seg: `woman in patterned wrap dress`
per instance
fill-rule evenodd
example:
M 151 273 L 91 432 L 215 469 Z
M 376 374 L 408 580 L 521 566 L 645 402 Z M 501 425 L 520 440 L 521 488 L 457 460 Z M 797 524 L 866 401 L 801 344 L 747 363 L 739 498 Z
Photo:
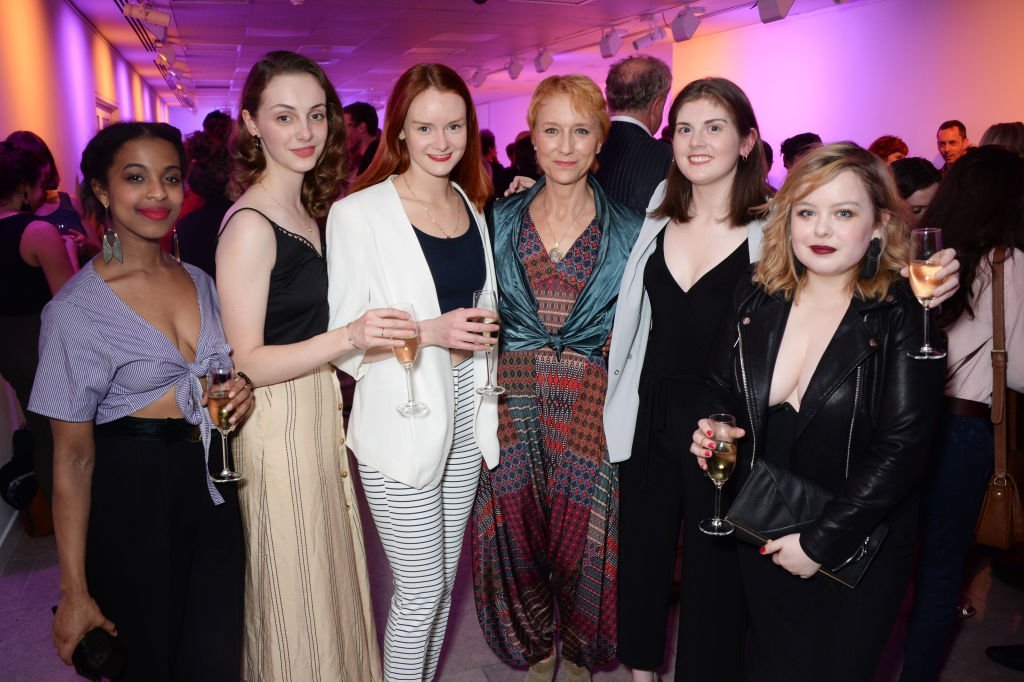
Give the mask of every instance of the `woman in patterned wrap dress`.
M 473 551 L 474 584 L 478 615 L 489 645 L 507 664 L 530 667 L 530 680 L 552 680 L 556 668 L 555 635 L 559 633 L 568 680 L 590 680 L 589 669 L 611 660 L 615 654 L 615 606 L 617 550 L 617 470 L 608 460 L 602 417 L 608 371 L 603 350 L 609 336 L 620 277 L 643 217 L 639 213 L 609 201 L 589 174 L 609 126 L 602 94 L 593 82 L 582 76 L 555 76 L 542 81 L 533 95 L 527 119 L 544 177 L 529 190 L 497 204 L 494 213 L 496 266 L 501 294 L 502 337 L 498 380 L 508 389 L 499 402 L 500 463 L 483 471 L 474 508 Z

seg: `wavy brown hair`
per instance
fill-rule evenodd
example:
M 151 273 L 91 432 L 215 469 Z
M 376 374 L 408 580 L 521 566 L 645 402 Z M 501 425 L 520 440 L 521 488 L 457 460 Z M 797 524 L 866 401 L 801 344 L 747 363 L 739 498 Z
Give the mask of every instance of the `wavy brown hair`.
M 461 187 L 478 211 L 482 209 L 493 193 L 491 180 L 483 166 L 478 119 L 468 87 L 459 75 L 449 67 L 441 64 L 424 63 L 413 66 L 400 76 L 388 99 L 378 150 L 366 171 L 358 179 L 352 191 L 358 191 L 382 182 L 392 175 L 404 173 L 409 167 L 410 160 L 406 142 L 399 138 L 411 105 L 417 96 L 432 88 L 442 92 L 451 92 L 462 98 L 466 107 L 467 146 L 462 157 L 451 172 L 450 179 Z
M 744 226 L 756 217 L 754 209 L 765 202 L 772 193 L 765 180 L 766 166 L 762 145 L 755 143 L 759 138 L 757 121 L 751 104 L 745 93 L 735 83 L 723 78 L 711 77 L 693 81 L 684 87 L 674 99 L 670 108 L 668 122 L 674 137 L 677 117 L 683 105 L 700 100 L 708 100 L 722 106 L 728 113 L 741 139 L 753 131 L 756 141 L 746 160 L 740 159 L 733 180 L 728 218 L 732 225 Z M 668 172 L 665 198 L 653 213 L 654 217 L 667 218 L 682 223 L 688 222 L 692 217 L 691 212 L 693 196 L 692 184 L 683 174 L 674 160 Z
M 347 175 L 346 129 L 342 105 L 333 85 L 319 66 L 308 58 L 290 51 L 274 51 L 268 53 L 250 69 L 242 92 L 237 123 L 230 145 L 234 168 L 234 180 L 243 191 L 257 182 L 266 170 L 264 152 L 256 147 L 254 136 L 247 129 L 242 114 L 245 110 L 255 119 L 267 86 L 274 77 L 289 74 L 309 74 L 318 82 L 325 94 L 328 128 L 324 149 L 314 168 L 305 173 L 301 190 L 301 201 L 306 211 L 317 220 L 325 218 L 332 203 L 339 197 Z
M 852 272 L 850 285 L 854 295 L 862 299 L 877 299 L 885 295 L 892 283 L 900 278 L 899 270 L 909 262 L 909 230 L 900 210 L 901 202 L 890 168 L 882 159 L 852 142 L 841 142 L 815 148 L 800 159 L 790 171 L 782 187 L 769 203 L 769 219 L 764 231 L 762 254 L 755 268 L 753 279 L 771 294 L 781 294 L 788 300 L 797 295 L 806 281 L 806 271 L 799 267 L 792 247 L 791 220 L 793 207 L 815 190 L 830 182 L 843 172 L 852 172 L 861 180 L 873 206 L 875 225 L 880 228 L 881 255 L 877 272 L 873 278 L 863 278 L 859 267 Z

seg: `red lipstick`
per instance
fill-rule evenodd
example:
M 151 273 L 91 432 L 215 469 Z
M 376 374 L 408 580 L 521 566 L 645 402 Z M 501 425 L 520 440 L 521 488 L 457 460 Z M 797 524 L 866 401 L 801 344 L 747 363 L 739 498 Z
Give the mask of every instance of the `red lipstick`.
M 830 254 L 837 250 L 833 247 L 822 245 L 812 245 L 810 248 L 813 253 L 821 255 L 825 255 Z
M 167 219 L 170 214 L 170 210 L 165 208 L 151 208 L 149 209 L 139 209 L 137 212 L 151 220 L 159 222 Z

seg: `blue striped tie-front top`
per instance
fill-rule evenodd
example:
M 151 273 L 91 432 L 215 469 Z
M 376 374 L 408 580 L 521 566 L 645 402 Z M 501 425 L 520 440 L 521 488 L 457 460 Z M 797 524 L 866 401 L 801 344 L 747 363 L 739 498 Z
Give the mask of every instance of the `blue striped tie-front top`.
M 217 295 L 212 280 L 198 268 L 182 263 L 196 286 L 201 321 L 195 361 L 190 363 L 183 357 L 177 345 L 143 318 L 114 293 L 90 262 L 70 280 L 43 310 L 39 362 L 29 406 L 30 410 L 44 416 L 71 422 L 93 421 L 102 424 L 127 416 L 153 403 L 174 386 L 177 405 L 186 421 L 200 426 L 207 459 L 212 425 L 208 412 L 201 404 L 202 387 L 199 381 L 211 366 L 231 366 L 230 349 L 224 337 Z M 211 497 L 218 505 L 224 500 L 207 476 Z

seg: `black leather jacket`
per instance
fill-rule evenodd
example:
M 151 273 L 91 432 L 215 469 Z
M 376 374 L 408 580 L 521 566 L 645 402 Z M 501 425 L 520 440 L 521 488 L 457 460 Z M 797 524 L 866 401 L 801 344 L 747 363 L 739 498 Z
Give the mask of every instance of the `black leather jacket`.
M 917 349 L 922 341 L 922 311 L 904 282 L 898 282 L 882 300 L 853 300 L 818 364 L 800 404 L 791 470 L 831 491 L 835 496 L 819 519 L 801 534 L 800 543 L 809 557 L 828 568 L 841 565 L 858 550 L 865 537 L 913 493 L 923 471 L 943 393 L 945 361 L 911 359 L 906 352 Z M 754 283 L 739 286 L 735 321 L 709 369 L 708 413 L 729 412 L 748 433 L 741 441 L 736 483 L 741 484 L 755 459 L 763 455 L 765 422 L 774 367 L 792 303 L 779 296 L 771 296 Z

